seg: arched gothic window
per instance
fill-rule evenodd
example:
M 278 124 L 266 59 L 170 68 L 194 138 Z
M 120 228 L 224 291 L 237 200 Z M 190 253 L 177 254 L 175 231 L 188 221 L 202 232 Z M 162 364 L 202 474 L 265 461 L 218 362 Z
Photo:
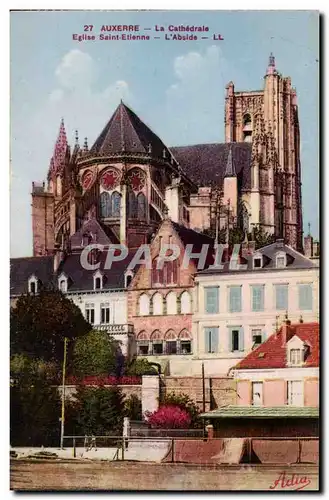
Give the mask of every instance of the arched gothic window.
M 142 294 L 139 299 L 139 315 L 141 316 L 145 316 L 150 314 L 150 303 L 148 295 L 144 294 Z
M 152 267 L 152 285 L 170 285 L 177 284 L 178 278 L 178 258 L 174 261 L 165 261 L 163 264 L 161 269 L 157 269 L 158 263 L 158 258 L 153 260 Z M 160 263 L 159 266 L 160 268 Z
M 190 292 L 184 291 L 181 295 L 180 299 L 181 305 L 181 314 L 187 314 L 191 313 L 191 297 L 189 293 Z
M 137 205 L 138 219 L 141 220 L 145 220 L 146 218 L 146 198 L 144 194 L 143 193 L 139 193 L 137 196 Z
M 168 315 L 172 315 L 177 314 L 177 303 L 176 294 L 173 292 L 169 292 L 166 297 L 167 311 L 167 313 Z
M 120 211 L 121 199 L 121 195 L 116 191 L 114 191 L 111 196 L 111 199 L 112 217 L 120 217 Z
M 151 335 L 152 347 L 152 354 L 156 355 L 163 354 L 163 337 L 159 330 L 155 330 Z
M 137 335 L 137 354 L 140 355 L 144 356 L 149 354 L 149 337 L 148 335 L 144 330 Z
M 137 199 L 135 194 L 130 188 L 128 196 L 128 210 L 129 218 L 137 219 L 138 215 Z
M 172 330 L 168 330 L 165 335 L 165 342 L 166 340 L 165 347 L 165 353 L 169 355 L 177 354 L 177 337 L 176 333 Z
M 163 298 L 161 294 L 159 293 L 155 293 L 152 298 L 153 306 L 153 315 L 162 315 L 163 313 Z
M 100 198 L 100 209 L 101 217 L 110 217 L 111 215 L 111 198 L 109 193 L 105 191 L 101 193 Z

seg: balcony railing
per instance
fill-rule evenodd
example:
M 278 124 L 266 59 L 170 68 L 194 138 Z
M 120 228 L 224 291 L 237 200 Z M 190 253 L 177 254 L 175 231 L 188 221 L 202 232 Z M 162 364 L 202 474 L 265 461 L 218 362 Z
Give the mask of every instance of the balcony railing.
M 132 324 L 101 324 L 97 325 L 93 325 L 95 330 L 105 331 L 111 334 L 132 334 L 134 330 L 134 328 Z

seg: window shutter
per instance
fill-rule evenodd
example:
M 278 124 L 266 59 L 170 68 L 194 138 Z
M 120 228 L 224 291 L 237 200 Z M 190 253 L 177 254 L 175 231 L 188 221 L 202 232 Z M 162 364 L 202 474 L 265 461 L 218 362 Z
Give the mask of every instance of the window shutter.
M 312 285 L 310 284 L 301 284 L 303 285 L 299 285 L 299 309 L 302 310 L 312 310 L 313 306 L 312 301 L 313 303 L 312 296 Z
M 219 297 L 218 292 L 218 287 L 207 287 L 203 290 L 205 290 L 205 309 L 206 313 L 213 314 L 218 313 L 218 301 Z
M 210 349 L 210 344 L 209 340 L 210 334 L 211 329 L 210 328 L 206 328 L 204 329 L 205 343 L 205 353 L 209 353 Z
M 288 308 L 288 285 L 276 285 L 276 309 L 279 310 L 287 310 Z
M 244 330 L 242 326 L 239 330 L 239 351 L 244 351 Z
M 212 337 L 211 348 L 212 352 L 217 353 L 218 351 L 219 330 L 217 327 L 212 329 Z

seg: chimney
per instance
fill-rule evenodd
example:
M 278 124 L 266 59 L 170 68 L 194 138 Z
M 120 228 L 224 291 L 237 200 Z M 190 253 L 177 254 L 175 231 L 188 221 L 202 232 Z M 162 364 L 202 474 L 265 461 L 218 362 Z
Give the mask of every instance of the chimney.
M 276 248 L 283 248 L 284 244 L 284 239 L 277 239 L 276 242 Z
M 287 342 L 289 339 L 289 333 L 291 322 L 288 318 L 288 312 L 286 312 L 285 319 L 285 320 L 282 325 L 282 347 L 285 347 Z

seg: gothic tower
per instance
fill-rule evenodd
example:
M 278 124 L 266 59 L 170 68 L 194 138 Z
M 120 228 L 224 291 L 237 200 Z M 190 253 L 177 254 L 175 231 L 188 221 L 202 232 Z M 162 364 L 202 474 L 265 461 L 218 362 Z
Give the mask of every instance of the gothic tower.
M 225 142 L 252 142 L 252 162 L 250 203 L 252 224 L 261 226 L 267 231 L 285 239 L 287 243 L 297 249 L 302 251 L 302 225 L 300 147 L 300 137 L 296 91 L 291 85 L 291 77 L 283 77 L 276 69 L 274 57 L 271 53 L 264 81 L 264 90 L 246 91 L 235 91 L 233 81 L 226 86 L 225 113 Z

